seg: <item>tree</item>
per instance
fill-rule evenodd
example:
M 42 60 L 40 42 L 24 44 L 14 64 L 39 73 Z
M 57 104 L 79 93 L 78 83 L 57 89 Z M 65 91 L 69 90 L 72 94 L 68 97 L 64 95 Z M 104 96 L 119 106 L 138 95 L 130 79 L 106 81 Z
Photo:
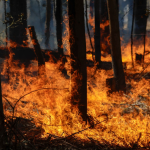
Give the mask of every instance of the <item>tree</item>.
M 94 0 L 90 0 L 90 13 L 89 14 L 92 19 L 94 15 Z M 89 27 L 90 30 L 93 29 L 93 28 L 90 24 Z M 92 36 L 93 38 L 93 35 Z
M 58 52 L 60 56 L 63 56 L 62 39 L 62 0 L 56 0 L 56 10 L 55 14 L 56 20 L 56 28 L 57 38 L 58 48 Z
M 106 52 L 110 54 L 111 52 L 110 48 L 110 44 L 109 44 L 107 39 L 108 39 L 109 36 L 110 38 L 109 26 L 110 25 L 106 26 L 105 26 L 104 30 L 103 28 L 100 28 L 101 38 L 100 40 L 101 44 L 101 51 L 102 51 Z M 102 24 L 108 21 L 108 15 L 107 4 L 107 0 L 100 0 L 100 23 L 102 23 Z
M 10 20 L 10 25 L 14 21 L 15 24 L 9 28 L 9 34 L 10 40 L 11 40 L 21 45 L 21 44 L 25 44 L 22 42 L 27 40 L 26 32 L 27 24 L 27 7 L 26 0 L 10 0 L 10 15 L 14 18 L 10 18 L 13 20 Z
M 100 63 L 101 59 L 101 53 L 100 38 L 100 1 L 99 0 L 95 0 L 95 30 L 94 34 L 95 44 L 95 58 L 96 62 Z
M 45 34 L 45 44 L 47 48 L 48 46 L 50 34 L 50 26 L 51 12 L 51 0 L 46 0 L 46 21 Z
M 83 1 L 81 0 L 68 0 L 68 4 L 69 24 L 69 33 L 70 37 L 69 37 L 71 56 L 71 102 L 73 106 L 76 105 L 78 105 L 79 110 L 84 121 L 88 120 L 87 119 L 87 79 L 86 60 L 86 49 L 85 36 L 84 17 L 84 10 Z
M 36 34 L 34 27 L 35 26 L 28 26 L 29 31 L 30 35 L 31 38 L 34 46 L 34 50 L 38 63 L 38 75 L 42 77 L 44 74 L 45 76 L 45 62 L 41 48 L 39 43 L 38 42 Z
M 145 0 L 142 1 L 138 0 L 134 0 L 134 6 L 135 4 L 134 9 L 134 22 L 133 20 L 134 25 L 132 26 L 134 26 L 133 31 L 134 36 L 132 36 L 133 38 L 133 43 L 136 40 L 138 40 L 138 43 L 135 44 L 139 44 L 136 46 L 140 46 L 138 45 L 143 44 L 144 46 L 144 53 L 145 55 L 145 44 L 146 28 L 148 15 L 147 17 L 146 12 L 146 5 L 147 1 Z M 141 57 L 143 57 L 142 59 L 144 60 L 144 55 Z
M 135 36 L 134 37 L 141 40 L 141 38 L 144 39 L 144 35 L 146 30 L 147 19 L 146 12 L 146 0 L 141 0 L 143 1 L 139 0 L 134 0 L 135 5 L 134 14 L 134 32 Z
M 114 76 L 116 80 L 116 88 L 117 90 L 121 90 L 125 91 L 126 84 L 125 83 L 125 79 L 122 63 L 121 51 L 120 40 L 119 24 L 118 19 L 118 8 L 117 1 L 115 0 L 107 0 L 108 14 L 109 18 L 110 30 L 111 49 L 112 61 L 112 65 L 114 73 Z
M 0 149 L 5 147 L 2 147 L 5 145 L 3 145 L 5 141 L 6 143 L 5 139 L 6 141 L 6 132 L 4 124 L 4 117 L 3 108 L 2 95 L 1 82 L 1 75 L 0 78 Z

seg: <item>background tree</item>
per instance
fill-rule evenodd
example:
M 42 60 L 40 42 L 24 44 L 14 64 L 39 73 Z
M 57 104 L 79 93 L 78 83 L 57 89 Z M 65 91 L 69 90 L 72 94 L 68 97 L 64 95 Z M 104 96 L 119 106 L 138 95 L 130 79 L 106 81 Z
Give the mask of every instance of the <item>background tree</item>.
M 50 34 L 50 27 L 51 13 L 51 0 L 46 0 L 46 22 L 45 26 L 46 24 L 45 31 L 45 44 L 47 48 L 48 46 Z
M 109 18 L 110 30 L 111 49 L 112 61 L 112 65 L 114 73 L 114 76 L 116 80 L 116 86 L 117 90 L 122 90 L 124 91 L 126 87 L 125 80 L 125 78 L 122 63 L 121 51 L 120 38 L 119 26 L 118 15 L 118 5 L 117 0 L 107 0 L 108 14 Z
M 136 46 L 140 46 L 138 45 L 142 44 L 144 45 L 144 47 L 143 53 L 145 53 L 145 44 L 146 28 L 148 15 L 147 17 L 146 12 L 146 7 L 147 1 L 145 0 L 139 1 L 141 0 L 134 0 L 134 18 L 133 16 L 134 20 L 134 24 L 133 33 L 134 34 L 133 39 L 133 43 L 134 45 L 134 41 L 138 40 L 138 43 L 136 43 Z M 144 59 L 144 55 L 143 58 L 141 59 Z
M 101 59 L 101 53 L 100 38 L 100 0 L 95 0 L 95 30 L 94 34 L 95 46 L 95 59 L 97 63 L 100 63 Z
M 62 39 L 62 0 L 56 0 L 56 10 L 55 14 L 56 20 L 56 28 L 57 40 L 58 48 L 58 52 L 60 56 L 63 56 Z
M 42 77 L 44 74 L 45 76 L 45 62 L 41 48 L 39 42 L 38 42 L 34 26 L 28 26 L 29 31 L 30 35 L 31 38 L 34 43 L 33 42 L 34 47 L 34 51 L 38 62 L 38 75 Z
M 79 110 L 84 121 L 88 120 L 87 119 L 87 79 L 86 60 L 86 50 L 85 35 L 84 16 L 84 10 L 83 1 L 81 0 L 68 0 L 69 26 L 69 33 L 70 37 L 69 37 L 71 56 L 71 97 L 71 101 L 73 105 L 78 105 Z
M 5 141 L 6 139 L 6 132 L 4 124 L 4 117 L 3 108 L 2 95 L 1 81 L 1 75 L 0 78 L 0 149 L 3 148 L 4 148 L 4 142 L 7 142 Z
M 24 43 L 22 42 L 27 40 L 26 34 L 27 22 L 27 7 L 26 0 L 10 0 L 10 15 L 13 17 L 11 21 L 10 19 L 10 22 L 14 21 L 16 23 L 11 27 L 9 29 L 9 36 L 10 40 L 11 40 L 19 44 L 23 44 Z
M 147 19 L 146 12 L 146 0 L 141 0 L 143 1 L 139 0 L 134 0 L 135 5 L 134 14 L 134 31 L 133 35 L 134 33 L 134 38 L 142 40 L 141 39 L 141 38 L 144 39 L 144 35 L 146 30 Z M 139 42 L 141 41 L 137 42 L 140 44 Z
M 106 39 L 108 39 L 109 36 L 110 38 L 109 26 L 110 25 L 106 26 L 103 30 L 103 28 L 100 28 L 101 38 L 100 40 L 101 44 L 101 51 L 104 51 L 110 54 L 111 52 L 111 50 L 110 45 Z M 100 23 L 102 23 L 102 24 L 108 21 L 108 15 L 107 4 L 107 0 L 100 0 Z
M 94 15 L 94 0 L 90 0 L 90 15 L 93 19 Z M 92 30 L 92 27 L 91 28 Z
M 93 18 L 94 16 L 94 0 L 90 0 L 90 10 L 89 17 L 90 15 L 89 19 L 90 17 Z M 94 29 L 93 28 L 89 23 L 89 29 L 90 31 Z M 93 32 L 89 34 L 91 34 L 91 37 L 95 37 L 94 36 Z

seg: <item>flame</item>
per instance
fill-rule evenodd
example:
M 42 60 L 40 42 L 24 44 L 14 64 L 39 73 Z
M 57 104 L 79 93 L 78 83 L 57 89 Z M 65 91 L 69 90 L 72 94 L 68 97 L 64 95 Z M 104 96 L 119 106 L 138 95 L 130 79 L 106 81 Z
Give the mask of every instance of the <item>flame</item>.
M 138 145 L 142 147 L 149 145 L 149 130 L 150 126 L 149 105 L 149 81 L 150 83 L 149 75 L 150 65 L 145 68 L 136 63 L 135 69 L 131 69 L 130 42 L 126 46 L 122 46 L 122 58 L 123 62 L 127 62 L 127 70 L 125 70 L 127 85 L 131 85 L 132 89 L 128 88 L 128 92 L 125 94 L 117 93 L 107 94 L 109 89 L 106 85 L 106 79 L 114 76 L 112 70 L 96 69 L 96 66 L 91 67 L 87 67 L 87 71 L 88 77 L 87 81 L 88 115 L 93 117 L 94 124 L 95 124 L 93 129 L 89 128 L 89 124 L 85 125 L 82 121 L 77 106 L 72 110 L 70 100 L 70 79 L 65 78 L 59 70 L 60 62 L 59 60 L 56 65 L 50 60 L 45 63 L 46 76 L 42 77 L 43 78 L 37 76 L 38 64 L 36 60 L 32 61 L 31 65 L 27 68 L 23 65 L 18 68 L 18 62 L 12 60 L 13 53 L 11 53 L 11 49 L 18 46 L 17 44 L 9 40 L 8 48 L 10 52 L 10 56 L 4 62 L 2 76 L 9 75 L 9 83 L 5 82 L 2 82 L 2 90 L 4 109 L 4 114 L 8 117 L 13 116 L 13 107 L 14 109 L 14 117 L 21 117 L 29 119 L 37 126 L 41 127 L 43 129 L 42 138 L 46 137 L 51 134 L 61 137 L 65 137 L 72 134 L 77 138 L 88 141 L 91 138 L 101 143 L 106 140 L 108 144 L 113 144 L 121 146 L 132 147 L 132 144 L 138 141 Z M 69 44 L 69 28 L 67 18 L 65 18 L 66 30 L 63 39 L 63 43 L 66 49 L 66 53 L 69 54 L 70 49 Z M 143 47 L 141 45 L 137 47 L 133 46 L 134 52 L 143 54 Z M 67 74 L 70 75 L 70 58 L 66 57 L 68 61 L 65 65 L 66 70 L 67 68 Z M 102 56 L 102 61 L 111 61 L 111 55 Z M 87 50 L 92 51 L 90 45 L 89 40 L 86 34 Z M 149 50 L 149 39 L 146 37 L 146 50 Z M 146 55 L 144 60 L 147 64 L 149 61 L 149 55 Z M 92 60 L 92 55 L 87 53 L 87 59 Z M 108 22 L 107 22 L 100 28 L 104 29 Z M 29 47 L 32 46 L 28 41 Z M 101 46 L 105 49 L 105 45 Z M 110 42 L 108 36 L 107 40 Z M 94 40 L 92 37 L 92 43 Z M 105 52 L 101 53 L 105 55 Z M 90 20 L 92 26 L 92 21 Z

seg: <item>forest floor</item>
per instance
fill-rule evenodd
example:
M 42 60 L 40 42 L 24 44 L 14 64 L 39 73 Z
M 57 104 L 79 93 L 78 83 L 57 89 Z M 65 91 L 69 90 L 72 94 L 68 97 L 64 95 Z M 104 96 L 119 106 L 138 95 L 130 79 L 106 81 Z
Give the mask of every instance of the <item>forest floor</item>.
M 121 137 L 125 137 L 127 136 L 118 135 L 121 133 L 117 133 L 117 130 L 121 130 L 121 132 L 127 129 L 127 132 L 130 132 L 127 127 L 123 128 L 116 125 L 116 128 L 109 127 L 109 123 L 115 123 L 113 119 L 119 117 L 123 117 L 127 122 L 133 117 L 134 122 L 138 120 L 141 124 L 145 122 L 139 121 L 139 117 L 145 117 L 149 118 L 150 110 L 150 98 L 149 85 L 150 79 L 149 64 L 141 67 L 138 63 L 134 69 L 126 68 L 125 72 L 127 87 L 127 92 L 117 98 L 114 99 L 115 94 L 102 96 L 103 98 L 98 100 L 103 102 L 96 101 L 92 101 L 91 93 L 96 95 L 93 99 L 99 98 L 100 96 L 99 90 L 101 90 L 106 86 L 105 82 L 106 78 L 112 77 L 113 75 L 111 64 L 111 62 L 103 61 L 101 68 L 96 68 L 92 61 L 87 61 L 88 83 L 89 104 L 89 108 L 97 109 L 104 113 L 97 114 L 97 117 L 90 117 L 93 123 L 93 127 L 89 126 L 85 129 L 91 132 L 96 130 L 95 137 L 90 135 L 85 138 L 89 140 L 86 140 L 75 136 L 80 133 L 80 129 L 72 134 L 69 134 L 65 136 L 49 133 L 47 137 L 42 137 L 44 130 L 42 126 L 37 126 L 37 125 L 32 118 L 25 118 L 21 116 L 17 116 L 7 115 L 6 120 L 5 118 L 7 136 L 9 140 L 5 145 L 7 147 L 4 149 L 17 150 L 74 150 L 117 150 L 140 149 L 138 150 L 150 149 L 149 140 L 142 145 L 145 145 L 141 147 L 141 143 L 146 140 L 143 140 L 144 133 L 140 131 L 136 134 L 137 138 L 133 137 L 133 141 L 128 142 L 129 137 L 126 139 Z M 110 136 L 112 141 L 102 138 L 101 142 L 95 138 L 100 133 L 99 139 L 103 135 L 103 131 L 106 132 L 107 128 L 111 128 L 107 131 Z M 104 115 L 107 119 L 106 124 L 100 123 L 99 115 Z M 61 79 L 65 78 L 65 85 L 69 81 L 69 77 L 67 80 L 63 74 L 64 73 L 59 73 L 62 77 Z M 2 84 L 7 82 L 6 76 L 2 76 Z M 115 142 L 117 140 L 125 144 L 121 147 L 119 143 Z M 55 75 L 51 74 L 51 77 L 48 77 L 52 80 Z M 143 129 L 145 133 L 145 131 L 149 134 L 147 131 L 148 125 L 147 125 L 146 129 Z M 22 101 L 25 105 L 30 102 Z M 108 97 L 106 101 L 102 101 L 106 97 L 104 96 Z M 68 74 L 69 76 L 69 69 L 67 69 Z M 139 126 L 138 122 L 136 122 L 137 126 Z M 118 113 L 114 111 L 119 110 Z M 36 75 L 36 71 L 33 73 Z M 102 106 L 96 106 L 100 104 Z M 134 130 L 137 130 L 136 126 Z M 36 65 L 35 61 L 33 64 Z M 148 136 L 145 138 L 149 138 L 149 135 Z M 39 106 L 41 107 L 41 102 Z M 23 109 L 20 111 L 24 111 Z M 39 115 L 40 109 L 38 113 Z M 113 113 L 114 118 L 112 116 Z M 121 120 L 117 120 L 118 122 Z M 64 130 L 62 134 L 65 132 Z M 93 114 L 90 115 L 93 116 Z M 149 121 L 149 119 L 146 120 Z

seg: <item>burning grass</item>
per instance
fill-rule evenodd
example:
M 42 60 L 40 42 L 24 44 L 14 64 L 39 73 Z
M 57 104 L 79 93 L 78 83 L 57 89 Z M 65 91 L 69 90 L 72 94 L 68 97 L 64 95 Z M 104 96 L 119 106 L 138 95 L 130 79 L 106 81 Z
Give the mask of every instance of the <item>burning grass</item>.
M 48 62 L 46 64 L 46 75 L 41 78 L 32 74 L 37 71 L 37 67 L 36 63 L 32 64 L 27 69 L 22 66 L 21 69 L 12 63 L 9 72 L 10 79 L 9 84 L 2 81 L 2 93 L 3 97 L 4 111 L 6 118 L 6 124 L 10 118 L 23 118 L 31 121 L 35 126 L 25 137 L 33 136 L 31 139 L 35 141 L 39 139 L 47 139 L 51 134 L 51 137 L 48 142 L 55 141 L 61 141 L 65 139 L 75 139 L 81 141 L 77 144 L 83 144 L 88 145 L 89 143 L 102 146 L 106 145 L 130 148 L 136 145 L 138 147 L 149 147 L 150 138 L 149 127 L 150 118 L 149 113 L 149 85 L 150 79 L 145 79 L 144 75 L 147 71 L 143 72 L 137 80 L 131 79 L 131 70 L 126 70 L 126 80 L 127 84 L 131 84 L 132 88 L 128 89 L 128 93 L 124 94 L 118 93 L 112 93 L 109 97 L 107 93 L 109 89 L 106 86 L 106 78 L 112 77 L 113 73 L 112 70 L 104 71 L 106 70 L 97 70 L 94 75 L 95 68 L 89 67 L 87 68 L 88 72 L 88 94 L 87 92 L 88 100 L 88 116 L 92 119 L 93 125 L 90 124 L 86 125 L 83 123 L 77 108 L 71 109 L 70 98 L 70 80 L 65 78 L 59 70 L 59 63 L 55 64 Z M 7 69 L 4 67 L 2 75 L 6 74 Z M 69 71 L 69 64 L 66 64 L 67 71 L 69 75 Z M 38 136 L 36 136 L 35 132 L 39 132 Z M 136 70 L 132 70 L 133 74 Z
M 96 66 L 91 67 L 87 67 L 88 85 L 87 89 L 88 107 L 88 116 L 91 122 L 86 125 L 83 123 L 77 108 L 72 108 L 70 102 L 70 79 L 65 77 L 59 70 L 60 62 L 56 64 L 49 61 L 45 63 L 46 74 L 41 78 L 37 76 L 37 71 L 38 69 L 36 61 L 32 61 L 32 64 L 27 68 L 23 65 L 18 68 L 18 62 L 13 63 L 11 55 L 9 60 L 5 60 L 3 69 L 2 76 L 9 76 L 9 82 L 2 82 L 2 93 L 3 97 L 4 113 L 6 117 L 5 122 L 9 139 L 15 143 L 15 138 L 20 140 L 19 142 L 16 140 L 16 143 L 25 143 L 24 145 L 29 145 L 24 149 L 47 149 L 43 146 L 49 148 L 66 149 L 64 148 L 77 149 L 85 148 L 94 149 L 110 148 L 119 149 L 128 148 L 149 147 L 150 137 L 149 127 L 150 117 L 149 100 L 150 94 L 149 90 L 150 76 L 149 72 L 150 68 L 148 63 L 149 59 L 148 54 L 145 58 L 146 63 L 141 65 L 136 64 L 134 69 L 131 69 L 130 44 L 125 47 L 122 47 L 123 62 L 127 62 L 127 70 L 125 70 L 127 87 L 127 93 L 113 93 L 108 95 L 108 89 L 106 86 L 106 79 L 113 77 L 113 70 L 96 69 Z M 67 27 L 63 41 L 66 46 L 67 52 L 65 53 L 69 54 L 68 27 Z M 67 70 L 67 74 L 70 75 L 70 61 L 68 57 L 68 62 L 64 65 Z M 107 54 L 107 57 L 102 57 L 102 61 L 111 61 L 111 56 Z M 138 52 L 142 54 L 142 47 L 134 47 L 134 51 Z M 87 39 L 87 50 L 90 50 L 90 45 Z M 92 55 L 87 54 L 87 59 L 92 59 Z M 103 30 L 106 26 L 102 26 Z M 13 128 L 14 133 L 11 133 Z M 17 126 L 13 127 L 15 123 Z M 19 138 L 16 137 L 20 134 Z M 148 50 L 148 44 L 146 48 Z M 102 54 L 106 54 L 103 51 Z

